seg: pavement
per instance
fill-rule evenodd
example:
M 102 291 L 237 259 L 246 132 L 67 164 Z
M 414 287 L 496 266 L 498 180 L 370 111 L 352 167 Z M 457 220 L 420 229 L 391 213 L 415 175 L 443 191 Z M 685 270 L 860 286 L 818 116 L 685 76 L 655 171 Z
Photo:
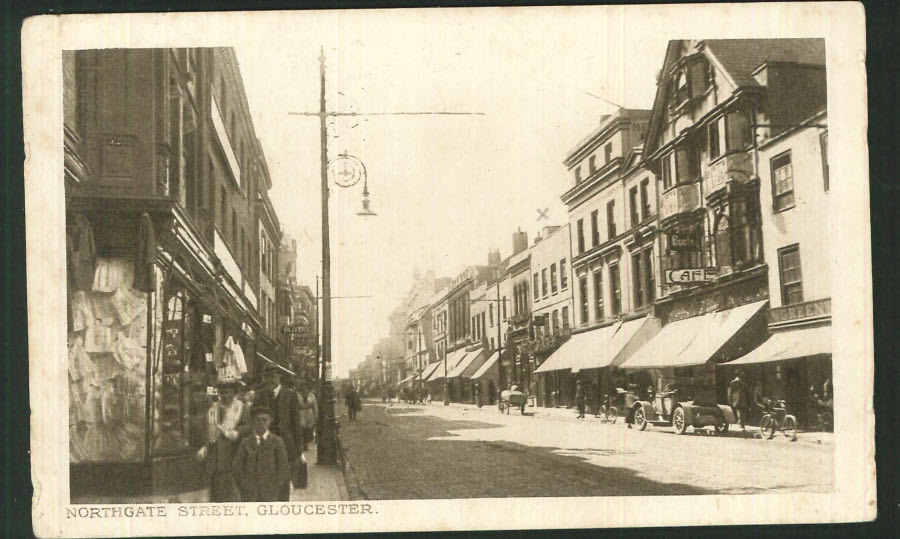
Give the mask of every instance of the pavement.
M 495 406 L 478 409 L 472 405 L 413 405 L 367 401 L 356 422 L 341 418 L 341 434 L 346 460 L 346 481 L 350 499 L 416 499 L 490 497 L 739 494 L 774 492 L 832 492 L 834 481 L 833 435 L 826 433 L 802 433 L 794 444 L 781 437 L 765 441 L 752 433 L 730 432 L 728 436 L 717 436 L 709 429 L 677 436 L 670 428 L 626 429 L 622 421 L 608 425 L 591 416 L 579 421 L 572 410 L 527 408 L 525 417 L 514 411 L 509 415 L 500 414 Z
M 293 488 L 290 497 L 291 502 L 329 501 L 345 501 L 350 500 L 341 467 L 336 466 L 316 465 L 316 444 L 310 444 L 304 454 L 308 463 L 308 481 L 307 488 L 301 489 Z M 142 504 L 165 503 L 208 503 L 208 488 L 173 494 L 160 494 L 125 497 L 81 496 L 71 500 L 71 504 Z

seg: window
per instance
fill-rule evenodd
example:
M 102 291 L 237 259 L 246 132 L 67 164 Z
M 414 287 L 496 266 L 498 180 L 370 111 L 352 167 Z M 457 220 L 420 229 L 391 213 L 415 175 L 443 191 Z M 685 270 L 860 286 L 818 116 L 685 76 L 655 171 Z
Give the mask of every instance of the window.
M 640 221 L 638 205 L 638 189 L 636 185 L 629 190 L 630 213 L 631 219 L 631 226 L 634 227 L 638 225 Z
M 605 315 L 604 310 L 604 299 L 603 282 L 602 269 L 599 269 L 593 273 L 594 284 L 595 306 L 595 319 L 598 321 L 603 320 Z
M 580 184 L 582 180 L 581 174 L 581 170 L 580 166 L 579 166 L 574 169 L 576 185 Z
M 567 330 L 570 326 L 569 317 L 569 311 L 568 306 L 563 306 L 561 310 L 562 322 L 562 327 Z
M 621 287 L 618 263 L 609 265 L 609 270 L 611 286 L 611 315 L 617 315 L 621 313 Z
M 600 244 L 599 234 L 598 215 L 598 210 L 592 211 L 590 216 L 591 222 L 592 246 L 593 248 Z
M 689 183 L 696 180 L 699 176 L 699 152 L 697 147 L 692 144 L 686 144 L 676 149 L 675 154 L 676 174 L 675 183 Z
M 605 145 L 604 149 L 604 153 L 605 163 L 609 163 L 612 157 L 612 143 L 610 142 Z
M 560 286 L 561 290 L 566 290 L 568 284 L 567 265 L 565 259 L 561 259 L 559 263 L 560 273 Z
M 557 281 L 557 267 L 555 263 L 552 263 L 550 269 L 550 277 L 551 293 L 555 294 L 558 292 Z
M 726 116 L 726 146 L 728 152 L 746 150 L 752 146 L 751 128 L 749 115 L 743 107 L 729 112 Z
M 492 350 L 496 348 L 495 341 L 493 337 L 491 337 L 490 342 L 490 346 Z
M 703 60 L 695 61 L 689 65 L 689 73 L 690 77 L 689 82 L 691 96 L 695 97 L 703 95 L 706 91 L 708 87 L 708 64 Z
M 584 226 L 583 219 L 579 219 L 577 222 L 577 245 L 579 254 L 584 253 L 585 249 L 584 232 Z
M 502 301 L 503 301 L 502 306 L 503 304 L 502 310 L 503 308 L 503 320 L 505 321 L 508 319 L 507 314 L 507 300 L 506 296 L 503 296 Z
M 644 284 L 642 276 L 642 259 L 640 251 L 639 251 L 632 254 L 632 277 L 634 301 L 635 309 L 644 306 Z
M 596 172 L 596 156 L 592 154 L 589 158 L 589 171 L 591 175 Z
M 548 275 L 547 268 L 543 268 L 541 271 L 542 296 L 546 298 L 548 295 Z
M 489 319 L 490 327 L 494 327 L 494 319 L 493 304 L 489 304 Z
M 799 245 L 796 244 L 791 246 L 783 248 L 778 251 L 781 282 L 782 305 L 789 305 L 803 302 L 802 279 L 800 262 Z
M 232 249 L 236 251 L 238 246 L 237 243 L 237 221 L 236 214 L 235 210 L 232 210 L 232 219 L 231 223 L 232 241 L 231 245 Z
M 221 231 L 223 235 L 227 236 L 227 194 L 226 190 L 223 185 L 220 189 L 220 209 Z
M 675 75 L 674 81 L 675 97 L 675 104 L 680 105 L 686 101 L 689 97 L 687 77 L 685 71 L 679 70 Z
M 607 212 L 608 234 L 608 239 L 612 239 L 616 237 L 617 233 L 616 229 L 615 216 L 615 200 L 610 200 L 607 204 Z
M 241 237 L 240 250 L 240 254 L 242 269 L 246 269 L 247 262 L 246 257 L 246 244 L 245 231 L 241 228 L 240 239 Z
M 719 123 L 721 119 L 717 119 L 708 124 L 707 129 L 707 135 L 709 154 L 710 161 L 716 158 L 720 155 Z
M 650 215 L 651 211 L 650 207 L 649 194 L 649 178 L 645 178 L 640 184 L 641 212 L 641 219 L 646 220 Z
M 653 252 L 652 247 L 644 250 L 642 254 L 644 258 L 642 266 L 645 277 L 645 290 L 646 304 L 649 304 L 653 302 L 655 298 L 655 275 L 653 267 Z
M 583 325 L 588 322 L 588 304 L 587 281 L 587 275 L 583 275 L 579 277 L 579 288 L 581 300 L 581 324 Z
M 533 298 L 536 302 L 539 298 L 539 273 L 535 272 L 533 276 Z
M 791 153 L 788 151 L 771 159 L 773 195 L 773 205 L 776 212 L 784 210 L 794 206 L 793 180 L 792 173 Z
M 558 310 L 554 310 L 552 314 L 552 329 L 554 333 L 558 331 L 559 327 L 559 314 Z
M 826 131 L 820 134 L 820 147 L 823 170 L 824 188 L 825 192 L 828 192 L 830 188 L 829 177 L 828 144 L 828 132 Z
M 673 153 L 669 153 L 661 158 L 661 170 L 660 174 L 662 179 L 663 187 L 664 190 L 670 188 L 673 182 L 671 166 L 672 154 Z

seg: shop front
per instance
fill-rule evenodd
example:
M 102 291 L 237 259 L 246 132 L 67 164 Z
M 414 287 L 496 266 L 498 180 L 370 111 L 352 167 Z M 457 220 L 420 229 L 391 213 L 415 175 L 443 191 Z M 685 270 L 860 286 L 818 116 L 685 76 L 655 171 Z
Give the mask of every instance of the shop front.
M 76 201 L 67 216 L 68 332 L 70 491 L 73 500 L 101 501 L 107 497 L 173 493 L 202 488 L 205 482 L 193 456 L 208 439 L 208 411 L 214 399 L 212 389 L 220 376 L 240 376 L 248 371 L 235 340 L 226 338 L 226 318 L 219 302 L 213 263 L 204 253 L 188 248 L 197 241 L 188 228 L 180 227 L 177 214 L 171 208 L 149 205 L 136 211 L 99 211 L 83 201 Z
M 745 355 L 725 365 L 728 378 L 740 374 L 750 391 L 751 417 L 754 422 L 758 422 L 766 399 L 771 401 L 784 400 L 790 413 L 795 415 L 803 428 L 834 428 L 830 421 L 820 421 L 819 415 L 824 414 L 833 418 L 832 361 L 832 334 L 830 320 L 830 298 L 791 306 L 772 309 L 767 313 L 770 335 L 766 341 Z

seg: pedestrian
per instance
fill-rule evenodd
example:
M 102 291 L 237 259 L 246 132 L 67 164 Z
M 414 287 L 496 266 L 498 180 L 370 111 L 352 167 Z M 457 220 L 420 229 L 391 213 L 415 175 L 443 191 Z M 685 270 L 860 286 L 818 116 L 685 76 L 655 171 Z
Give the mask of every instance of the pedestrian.
M 345 395 L 345 403 L 347 407 L 349 419 L 354 422 L 358 412 L 361 408 L 360 398 L 355 389 L 351 387 Z
M 575 402 L 579 413 L 578 418 L 581 419 L 585 417 L 585 395 L 584 390 L 582 386 L 582 382 L 579 378 L 576 383 Z
M 734 378 L 729 384 L 727 392 L 728 394 L 728 402 L 736 414 L 742 430 L 746 430 L 746 423 L 748 411 L 748 392 L 745 384 L 741 378 L 741 372 L 737 371 Z
M 301 383 L 298 394 L 300 398 L 301 420 L 304 436 L 304 443 L 303 447 L 304 451 L 308 448 L 308 444 L 313 442 L 314 438 L 315 427 L 318 415 L 318 411 L 316 397 L 311 384 L 307 383 Z
M 205 464 L 206 472 L 209 478 L 209 502 L 213 503 L 242 501 L 232 471 L 233 461 L 242 438 L 250 433 L 248 406 L 235 396 L 241 383 L 235 379 L 222 379 L 217 383 L 218 402 L 214 404 L 210 410 L 210 441 L 197 452 L 197 460 Z
M 280 436 L 268 430 L 274 419 L 273 409 L 257 404 L 252 409 L 252 434 L 242 440 L 233 461 L 232 469 L 241 493 L 241 501 L 252 502 L 290 501 L 290 467 L 285 444 Z
M 474 385 L 475 401 L 477 408 L 481 408 L 483 404 L 482 401 L 481 389 L 481 385 L 479 381 L 476 381 Z
M 634 407 L 637 402 L 636 385 L 637 384 L 631 383 L 627 385 L 627 390 L 625 394 L 625 404 L 626 408 L 625 423 L 629 429 L 633 428 L 634 418 L 635 412 Z
M 282 439 L 286 450 L 289 463 L 293 466 L 301 456 L 304 445 L 304 431 L 301 417 L 300 398 L 295 391 L 282 385 L 282 372 L 276 365 L 268 365 L 263 372 L 264 387 L 256 397 L 256 404 L 269 408 L 273 414 L 271 425 L 271 431 Z M 290 483 L 284 496 L 289 498 L 290 492 Z

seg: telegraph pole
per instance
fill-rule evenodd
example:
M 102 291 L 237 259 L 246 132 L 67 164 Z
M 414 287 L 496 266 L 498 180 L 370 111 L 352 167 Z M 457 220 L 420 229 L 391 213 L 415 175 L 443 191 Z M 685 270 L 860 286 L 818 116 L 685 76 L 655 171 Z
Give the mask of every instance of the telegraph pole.
M 485 115 L 479 112 L 454 112 L 438 111 L 416 112 L 373 112 L 369 113 L 328 111 L 326 103 L 326 72 L 324 47 L 320 47 L 320 106 L 318 112 L 293 112 L 288 114 L 303 116 L 317 116 L 320 122 L 321 215 L 322 221 L 322 284 L 321 365 L 319 376 L 319 413 L 318 422 L 319 436 L 317 444 L 317 465 L 337 465 L 338 425 L 335 415 L 335 394 L 331 381 L 327 378 L 332 362 L 331 351 L 331 301 L 329 212 L 328 143 L 327 121 L 329 117 L 398 116 L 435 115 Z M 350 187 L 366 175 L 364 166 L 357 160 L 362 169 L 357 171 L 353 183 L 338 184 L 342 187 Z M 376 215 L 368 210 L 368 184 L 364 184 L 364 210 L 357 215 Z

